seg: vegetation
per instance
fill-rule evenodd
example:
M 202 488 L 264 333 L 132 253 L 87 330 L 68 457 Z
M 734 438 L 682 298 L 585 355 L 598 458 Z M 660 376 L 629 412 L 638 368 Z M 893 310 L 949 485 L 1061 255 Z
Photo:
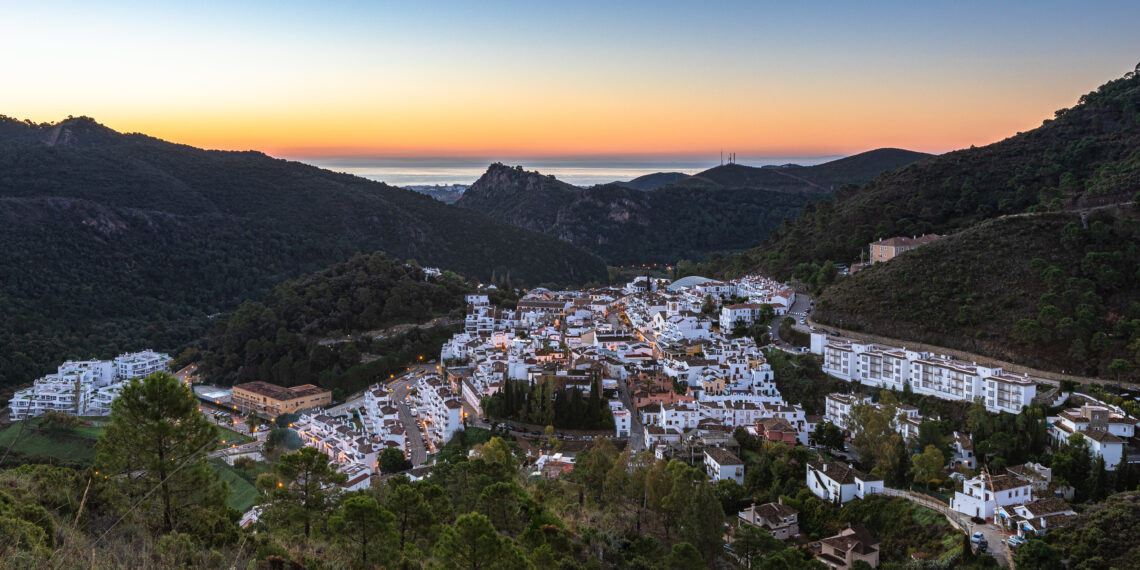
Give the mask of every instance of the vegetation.
M 218 445 L 218 432 L 199 412 L 197 400 L 185 385 L 171 374 L 159 372 L 140 380 L 134 380 L 124 387 L 112 405 L 111 421 L 96 444 L 95 472 L 122 480 L 119 489 L 132 507 L 123 514 L 132 514 L 164 533 L 192 530 L 194 525 L 210 524 L 213 519 L 228 516 L 224 506 L 228 491 L 205 462 L 205 455 Z
M 1135 539 L 1135 533 L 1140 531 L 1140 494 L 1134 490 L 1110 496 L 1107 500 L 1088 509 L 1069 526 L 1050 531 L 1046 536 L 1046 543 L 1033 540 L 1022 546 L 1017 559 L 1018 567 L 1030 567 L 1035 560 L 1070 561 L 1067 567 L 1076 570 L 1090 570 L 1098 568 L 1132 568 L 1140 555 L 1140 544 Z M 1022 564 L 1023 556 L 1027 564 Z
M 455 331 L 446 321 L 427 327 L 399 327 L 386 333 L 382 339 L 375 338 L 376 330 L 400 323 L 426 322 L 434 318 L 459 318 L 465 305 L 465 294 L 474 289 L 459 276 L 449 272 L 428 279 L 417 265 L 394 260 L 381 253 L 360 255 L 326 270 L 278 285 L 262 302 L 246 301 L 230 316 L 217 324 L 199 347 L 180 355 L 180 361 L 200 361 L 200 372 L 214 382 L 226 384 L 259 379 L 286 386 L 313 383 L 348 394 L 403 370 L 407 364 L 427 354 L 437 354 L 442 343 Z
M 755 245 L 784 220 L 796 216 L 808 200 L 829 197 L 833 186 L 851 183 L 863 183 L 882 172 L 914 161 L 927 155 L 895 149 L 882 149 L 817 166 L 801 167 L 757 168 L 733 164 L 720 166 L 648 191 L 612 184 L 582 189 L 540 174 L 496 163 L 464 193 L 456 205 L 482 212 L 493 218 L 550 235 L 594 252 L 613 265 L 654 262 L 670 264 L 679 259 L 703 259 L 713 252 L 738 251 Z
M 603 261 L 559 240 L 509 226 L 417 193 L 252 152 L 205 151 L 137 135 L 118 134 L 86 118 L 69 119 L 57 125 L 35 125 L 0 116 L 0 241 L 5 245 L 0 262 L 0 343 L 8 348 L 0 358 L 0 386 L 29 382 L 69 358 L 104 358 L 144 347 L 170 351 L 197 338 L 209 324 L 208 315 L 230 311 L 245 299 L 259 296 L 279 282 L 347 259 L 355 253 L 381 251 L 488 280 L 493 274 L 516 285 L 545 283 L 575 284 L 606 279 Z M 58 132 L 55 147 L 40 142 Z
M 485 414 L 490 418 L 511 420 L 538 425 L 551 425 L 559 428 L 592 430 L 601 429 L 613 429 L 613 418 L 608 405 L 602 397 L 600 380 L 596 379 L 588 395 L 584 397 L 580 388 L 573 386 L 562 388 L 555 387 L 552 380 L 532 382 L 508 379 L 504 383 L 503 388 L 494 394 L 484 398 L 482 404 Z
M 822 371 L 820 357 L 808 354 L 790 354 L 778 349 L 770 349 L 765 352 L 765 357 L 773 372 L 774 381 L 779 392 L 789 403 L 803 405 L 805 413 L 821 415 L 825 412 L 825 399 L 828 394 L 835 392 L 844 392 L 850 385 L 827 374 Z

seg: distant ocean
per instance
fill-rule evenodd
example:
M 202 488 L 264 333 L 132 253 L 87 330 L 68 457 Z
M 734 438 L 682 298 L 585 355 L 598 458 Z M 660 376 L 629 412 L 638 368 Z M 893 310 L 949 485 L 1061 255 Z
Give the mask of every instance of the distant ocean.
M 617 181 L 627 181 L 643 175 L 659 172 L 678 172 L 694 174 L 718 165 L 720 160 L 715 155 L 712 160 L 701 158 L 628 160 L 571 158 L 505 159 L 382 158 L 290 158 L 332 171 L 343 172 L 386 183 L 394 186 L 472 184 L 483 174 L 491 162 L 501 162 L 510 166 L 521 165 L 526 169 L 554 176 L 558 179 L 577 186 L 589 186 Z M 791 163 L 809 165 L 834 160 L 839 156 L 816 156 L 812 157 L 738 158 L 738 163 L 752 166 L 775 165 Z

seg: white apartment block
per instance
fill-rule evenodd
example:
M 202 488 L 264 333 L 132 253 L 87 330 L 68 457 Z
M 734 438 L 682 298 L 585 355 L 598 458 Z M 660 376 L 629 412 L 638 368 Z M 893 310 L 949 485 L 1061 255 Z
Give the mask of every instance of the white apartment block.
M 303 415 L 293 424 L 304 446 L 316 448 L 338 464 L 341 471 L 347 471 L 358 465 L 363 466 L 370 475 L 378 472 L 378 460 L 380 448 L 370 437 L 354 428 L 351 423 L 341 418 L 320 414 L 315 415 Z
M 833 377 L 870 386 L 902 391 L 908 383 L 914 393 L 933 396 L 941 399 L 971 402 L 977 397 L 982 397 L 988 411 L 1018 413 L 1024 407 L 1030 405 L 1036 394 L 1036 380 L 1030 377 L 1007 374 L 999 367 L 991 368 L 946 357 L 885 346 L 855 343 L 847 339 L 826 336 L 818 333 L 813 335 L 813 346 L 820 344 L 823 357 L 823 371 Z
M 156 372 L 166 370 L 171 359 L 169 355 L 158 353 L 148 349 L 140 352 L 123 354 L 114 359 L 114 363 L 117 379 L 124 380 L 143 377 Z
M 871 398 L 864 396 L 833 393 L 825 397 L 825 414 L 823 419 L 843 429 L 849 429 L 853 426 L 849 426 L 852 408 L 857 405 L 871 403 Z
M 439 376 L 433 374 L 422 377 L 417 384 L 417 400 L 421 404 L 422 420 L 427 436 L 439 446 L 446 444 L 451 438 L 454 433 L 463 429 L 463 414 L 461 401 Z
M 68 361 L 58 367 L 57 372 L 35 380 L 33 386 L 17 391 L 9 403 L 11 422 L 43 415 L 46 411 L 55 411 L 80 416 L 104 416 L 110 414 L 111 404 L 117 396 L 125 381 L 165 369 L 170 359 L 168 355 L 147 351 L 122 355 L 111 361 Z

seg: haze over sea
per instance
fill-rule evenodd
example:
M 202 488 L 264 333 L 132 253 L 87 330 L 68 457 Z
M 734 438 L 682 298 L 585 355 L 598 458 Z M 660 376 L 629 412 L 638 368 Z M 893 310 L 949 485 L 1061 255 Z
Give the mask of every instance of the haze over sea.
M 499 162 L 512 166 L 521 165 L 528 170 L 535 170 L 571 184 L 585 187 L 617 181 L 626 181 L 648 174 L 659 172 L 679 172 L 694 174 L 719 165 L 719 155 L 709 157 L 629 158 L 615 158 L 549 157 L 528 159 L 428 158 L 291 157 L 291 159 L 329 170 L 351 174 L 386 183 L 393 186 L 472 184 L 483 174 L 491 163 Z M 749 157 L 737 156 L 737 163 L 753 166 L 793 164 L 810 165 L 835 160 L 841 156 L 787 157 Z

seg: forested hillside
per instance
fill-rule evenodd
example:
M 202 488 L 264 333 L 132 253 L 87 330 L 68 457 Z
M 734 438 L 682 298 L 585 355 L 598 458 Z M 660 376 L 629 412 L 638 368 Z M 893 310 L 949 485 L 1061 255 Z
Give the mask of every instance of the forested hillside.
M 1131 206 L 1099 209 L 1087 213 L 1087 229 L 1078 213 L 1048 213 L 994 219 L 839 280 L 822 294 L 813 315 L 816 321 L 877 334 L 980 353 L 1033 366 L 1108 377 L 1133 377 L 1132 369 L 1140 366 L 1140 211 Z
M 69 119 L 55 125 L 38 125 L 0 117 L 0 262 L 0 341 L 7 349 L 0 357 L 0 385 L 28 382 L 67 358 L 108 357 L 120 351 L 149 347 L 168 351 L 195 338 L 205 329 L 206 315 L 233 310 L 243 299 L 261 295 L 278 282 L 349 259 L 354 253 L 380 251 L 484 279 L 509 280 L 516 284 L 579 283 L 606 279 L 605 264 L 595 256 L 554 239 L 497 222 L 475 212 L 449 206 L 417 193 L 252 152 L 206 151 L 134 134 L 122 135 L 86 118 Z
M 260 379 L 287 386 L 311 383 L 351 392 L 387 376 L 421 355 L 438 355 L 439 345 L 454 331 L 445 324 L 431 328 L 413 330 L 381 339 L 355 334 L 405 323 L 423 323 L 438 317 L 461 318 L 465 304 L 465 294 L 475 289 L 460 276 L 447 271 L 440 277 L 426 277 L 422 268 L 378 254 L 356 256 L 331 268 L 284 283 L 273 289 L 262 301 L 248 301 L 214 327 L 198 349 L 192 349 L 183 359 L 199 359 L 201 374 L 214 383 L 229 384 Z
M 680 259 L 706 259 L 711 253 L 739 251 L 755 245 L 784 220 L 796 216 L 807 201 L 828 198 L 833 187 L 847 183 L 862 183 L 882 172 L 929 155 L 896 149 L 882 149 L 816 166 L 752 167 L 735 164 L 725 165 L 646 191 L 616 184 L 602 185 L 583 189 L 522 168 L 495 164 L 463 194 L 457 204 L 519 227 L 546 233 L 594 252 L 614 265 L 650 262 L 671 264 Z
M 1058 111 L 1040 127 L 987 146 L 960 150 L 924 160 L 880 176 L 863 187 L 840 188 L 833 200 L 824 200 L 805 206 L 799 219 L 789 220 L 763 244 L 739 258 L 728 258 L 700 270 L 712 274 L 736 273 L 761 267 L 774 278 L 787 279 L 799 264 L 858 261 L 870 242 L 898 235 L 947 234 L 1000 215 L 1068 209 L 1126 202 L 1140 189 L 1140 75 L 1129 73 L 1080 98 L 1076 106 Z

